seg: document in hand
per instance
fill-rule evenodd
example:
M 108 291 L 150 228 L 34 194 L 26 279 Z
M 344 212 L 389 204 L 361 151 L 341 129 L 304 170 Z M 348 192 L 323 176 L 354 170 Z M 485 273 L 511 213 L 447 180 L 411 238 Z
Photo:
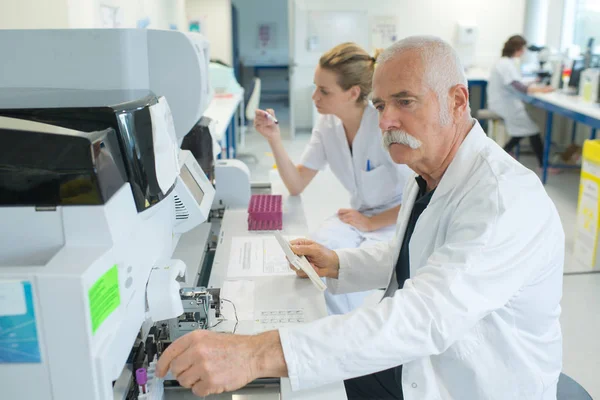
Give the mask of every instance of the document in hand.
M 295 254 L 291 249 L 289 242 L 285 240 L 279 231 L 275 231 L 274 234 L 277 240 L 289 261 L 296 269 L 301 270 L 306 273 L 309 278 L 312 282 L 320 291 L 324 291 L 327 287 L 323 282 L 307 259 L 303 256 L 300 257 Z

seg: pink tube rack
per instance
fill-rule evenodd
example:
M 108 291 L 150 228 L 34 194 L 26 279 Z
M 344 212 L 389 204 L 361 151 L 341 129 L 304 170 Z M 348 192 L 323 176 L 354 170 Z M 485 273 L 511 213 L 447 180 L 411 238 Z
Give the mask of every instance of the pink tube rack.
M 261 230 L 282 230 L 282 195 L 252 195 L 250 201 L 248 209 L 248 230 L 252 231 Z

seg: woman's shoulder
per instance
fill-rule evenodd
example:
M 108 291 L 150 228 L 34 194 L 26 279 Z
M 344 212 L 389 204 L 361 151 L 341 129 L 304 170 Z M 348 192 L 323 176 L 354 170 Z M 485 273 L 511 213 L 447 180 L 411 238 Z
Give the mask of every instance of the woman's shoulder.
M 504 68 L 507 66 L 513 65 L 513 61 L 508 57 L 502 57 L 496 61 L 494 65 L 495 68 Z
M 366 107 L 362 118 L 363 126 L 367 126 L 371 127 L 375 126 L 379 131 L 379 117 L 378 112 L 373 105 L 371 101 L 369 101 Z
M 338 124 L 339 118 L 331 114 L 318 114 L 313 130 L 324 131 L 330 130 L 335 128 Z

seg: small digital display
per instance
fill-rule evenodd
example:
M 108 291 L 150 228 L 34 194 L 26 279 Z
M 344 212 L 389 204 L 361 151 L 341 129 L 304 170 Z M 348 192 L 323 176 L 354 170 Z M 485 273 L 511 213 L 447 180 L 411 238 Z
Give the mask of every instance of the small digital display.
M 185 164 L 181 167 L 180 176 L 183 181 L 190 191 L 192 195 L 197 202 L 198 205 L 200 206 L 204 196 L 204 192 L 201 189 L 199 185 Z

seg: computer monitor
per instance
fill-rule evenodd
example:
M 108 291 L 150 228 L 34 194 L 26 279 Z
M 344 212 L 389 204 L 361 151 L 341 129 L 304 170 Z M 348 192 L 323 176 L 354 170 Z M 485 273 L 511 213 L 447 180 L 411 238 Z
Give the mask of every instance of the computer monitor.
M 581 74 L 584 68 L 584 60 L 582 59 L 577 59 L 573 61 L 573 64 L 571 70 L 571 75 L 569 81 L 569 87 L 575 88 L 576 91 L 578 91 Z

